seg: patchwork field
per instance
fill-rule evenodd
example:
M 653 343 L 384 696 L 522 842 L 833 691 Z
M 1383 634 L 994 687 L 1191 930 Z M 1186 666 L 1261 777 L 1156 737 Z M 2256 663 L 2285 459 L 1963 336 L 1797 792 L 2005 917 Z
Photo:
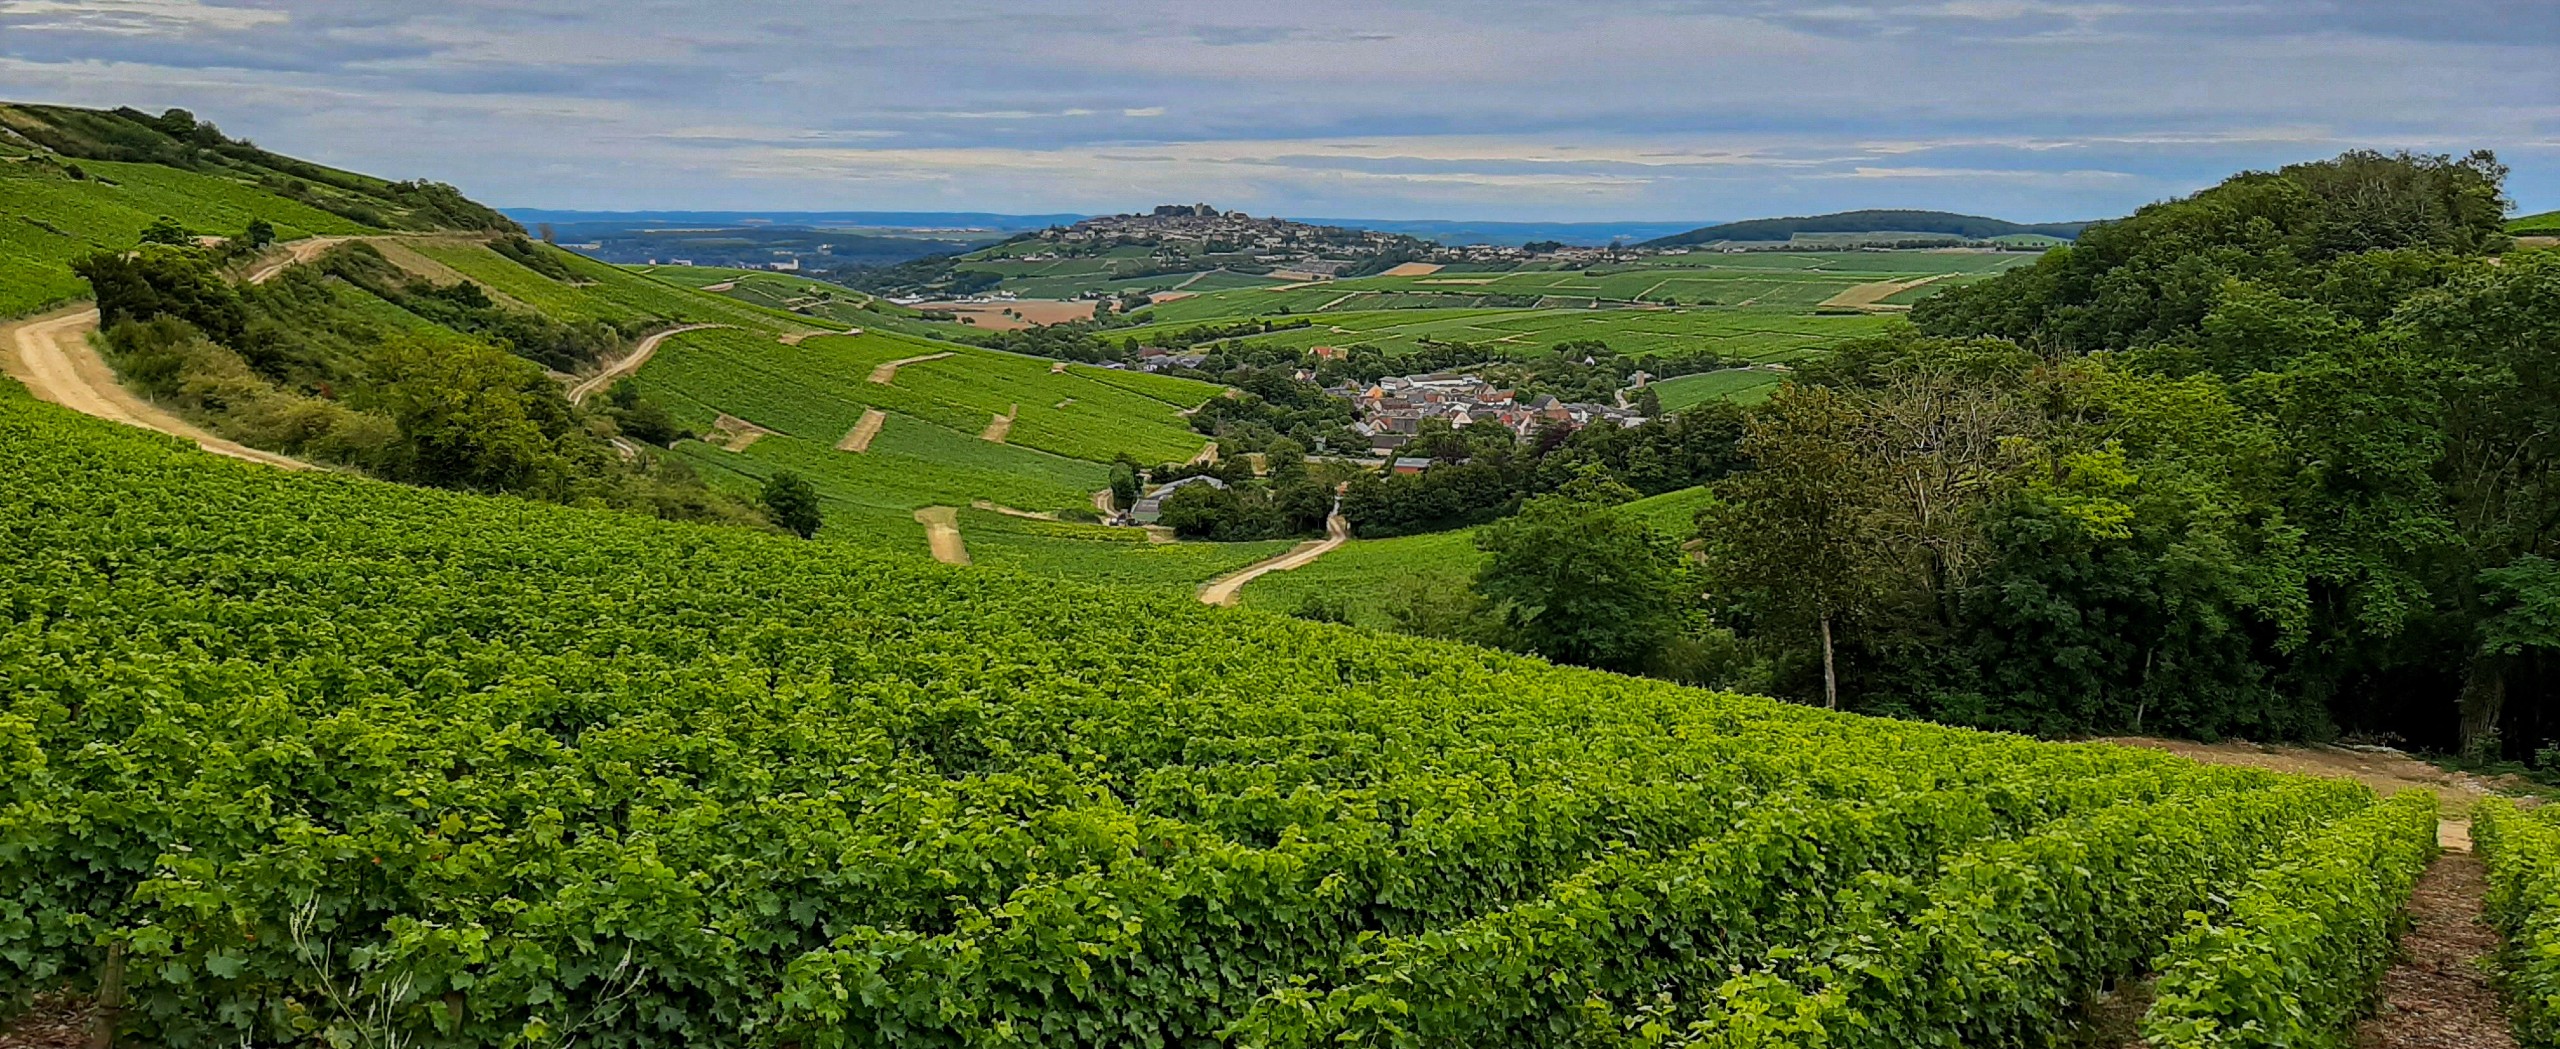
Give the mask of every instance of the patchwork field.
M 1516 349 L 1520 355 L 1535 355 L 1563 342 L 1597 339 L 1620 353 L 1671 353 L 1706 348 L 1734 360 L 1766 362 L 1797 359 L 1839 340 L 1873 334 L 1891 322 L 1888 317 L 1855 315 L 1816 316 L 1784 310 L 1686 309 L 1532 310 L 1390 310 L 1320 314 L 1314 326 L 1245 337 L 1243 342 L 1292 347 L 1373 345 L 1391 354 L 1409 351 L 1428 342 L 1458 342 Z M 1143 339 L 1152 332 L 1181 330 L 1191 325 L 1176 322 L 1114 331 L 1113 336 Z

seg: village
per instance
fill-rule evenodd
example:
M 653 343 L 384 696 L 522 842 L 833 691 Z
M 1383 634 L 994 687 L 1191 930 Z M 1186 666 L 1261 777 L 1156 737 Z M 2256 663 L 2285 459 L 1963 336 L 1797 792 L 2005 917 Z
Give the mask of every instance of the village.
M 1630 406 L 1564 402 L 1550 395 L 1523 400 L 1513 390 L 1500 388 L 1478 375 L 1462 372 L 1382 378 L 1373 384 L 1332 386 L 1326 392 L 1351 401 L 1360 416 L 1353 429 L 1368 439 L 1370 452 L 1400 470 L 1409 466 L 1394 453 L 1419 435 L 1425 420 L 1442 420 L 1454 430 L 1489 421 L 1524 439 L 1547 427 L 1560 426 L 1568 428 L 1605 424 L 1626 428 L 1642 424 L 1646 418 Z M 1649 377 L 1638 373 L 1637 388 Z

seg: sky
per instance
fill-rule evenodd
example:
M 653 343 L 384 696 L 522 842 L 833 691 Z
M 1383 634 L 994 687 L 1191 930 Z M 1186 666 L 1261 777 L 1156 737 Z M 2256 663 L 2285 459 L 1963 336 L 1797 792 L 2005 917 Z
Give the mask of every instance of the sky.
M 2367 148 L 2451 152 L 2490 147 L 2513 168 L 2508 190 L 2526 212 L 2560 208 L 2560 3 L 2552 0 L 2122 0 L 1401 0 L 869 0 L 827 3 L 783 0 L 0 0 L 0 99 L 101 106 L 182 107 L 275 151 L 386 176 L 437 178 L 497 206 L 594 209 L 1129 211 L 1181 200 L 1277 215 L 1559 221 L 1735 219 L 1873 207 L 1939 208 L 2032 222 L 2107 217 L 2209 185 L 2230 173 Z

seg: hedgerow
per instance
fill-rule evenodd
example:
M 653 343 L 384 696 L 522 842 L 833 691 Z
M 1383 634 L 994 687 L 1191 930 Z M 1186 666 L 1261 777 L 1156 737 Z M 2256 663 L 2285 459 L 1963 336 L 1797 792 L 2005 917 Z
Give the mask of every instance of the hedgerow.
M 2504 799 L 2488 798 L 2478 803 L 2473 812 L 2472 838 L 2487 870 L 2486 916 L 2506 938 L 2501 985 L 2512 1007 L 2518 1040 L 2529 1046 L 2560 1045 L 2560 832 L 2540 810 L 2526 814 Z
M 0 391 L 0 794 L 0 1000 L 124 973 L 126 1034 L 171 1047 L 402 1041 L 416 1045 L 1159 1045 L 1332 1036 L 1405 1044 L 1384 995 L 1495 1045 L 1554 1044 L 1559 1006 L 1617 1032 L 1662 992 L 1712 991 L 1735 967 L 1859 1004 L 1884 985 L 1821 978 L 1812 965 L 1871 942 L 1898 971 L 1939 973 L 1956 960 L 1903 928 L 1975 929 L 1968 966 L 2006 950 L 2064 952 L 2059 970 L 1982 986 L 2046 993 L 2155 950 L 2183 912 L 2294 831 L 2362 804 L 2353 790 L 2112 746 L 2070 745 L 1857 717 L 1581 671 L 1490 652 L 1198 607 L 1196 601 L 886 560 L 853 547 L 220 462 L 154 436 L 82 418 Z M 1929 1045 L 1984 1026 L 1918 998 L 1893 1028 Z
M 1636 1031 L 1630 1041 L 1716 1047 L 1983 1047 L 2041 1045 L 2067 1026 L 2078 1003 L 2107 982 L 2130 973 L 2168 941 L 2184 914 L 2233 889 L 2268 851 L 2290 837 L 2367 804 L 2370 792 L 2355 784 L 2296 782 L 2202 799 L 2171 797 L 2072 816 L 2020 838 L 1988 842 L 1950 860 L 1933 880 L 1879 874 L 1860 879 L 1834 920 L 1799 945 L 1772 950 L 1763 965 L 1740 973 L 1705 995 L 1703 1015 L 1674 1036 L 1659 1023 Z
M 2367 1012 L 2406 920 L 2404 908 L 2418 877 L 2436 853 L 2437 800 L 2431 793 L 2411 790 L 2297 841 L 2280 862 L 2255 875 L 2222 915 L 2196 913 L 2159 962 L 2155 997 L 2141 1027 L 2152 1049 L 2246 1049 L 2353 1045 L 2355 1021 Z

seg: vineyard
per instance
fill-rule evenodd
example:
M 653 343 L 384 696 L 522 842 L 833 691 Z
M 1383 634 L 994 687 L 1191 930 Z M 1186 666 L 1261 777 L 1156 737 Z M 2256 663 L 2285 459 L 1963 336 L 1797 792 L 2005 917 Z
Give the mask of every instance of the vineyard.
M 2164 972 L 2149 1026 L 2168 1046 L 2331 1045 L 2368 996 L 2410 875 L 2434 850 L 2433 801 L 2105 745 L 2072 745 L 1853 716 L 1080 584 L 887 560 L 849 546 L 221 462 L 156 437 L 36 404 L 8 387 L 0 404 L 0 944 L 0 997 L 117 980 L 120 1026 L 144 1044 L 966 1046 L 2045 1046 L 2067 1033 L 2081 1001 L 2131 973 Z M 2482 827 L 2512 925 L 2549 926 L 2554 836 L 2538 822 L 2490 811 Z

